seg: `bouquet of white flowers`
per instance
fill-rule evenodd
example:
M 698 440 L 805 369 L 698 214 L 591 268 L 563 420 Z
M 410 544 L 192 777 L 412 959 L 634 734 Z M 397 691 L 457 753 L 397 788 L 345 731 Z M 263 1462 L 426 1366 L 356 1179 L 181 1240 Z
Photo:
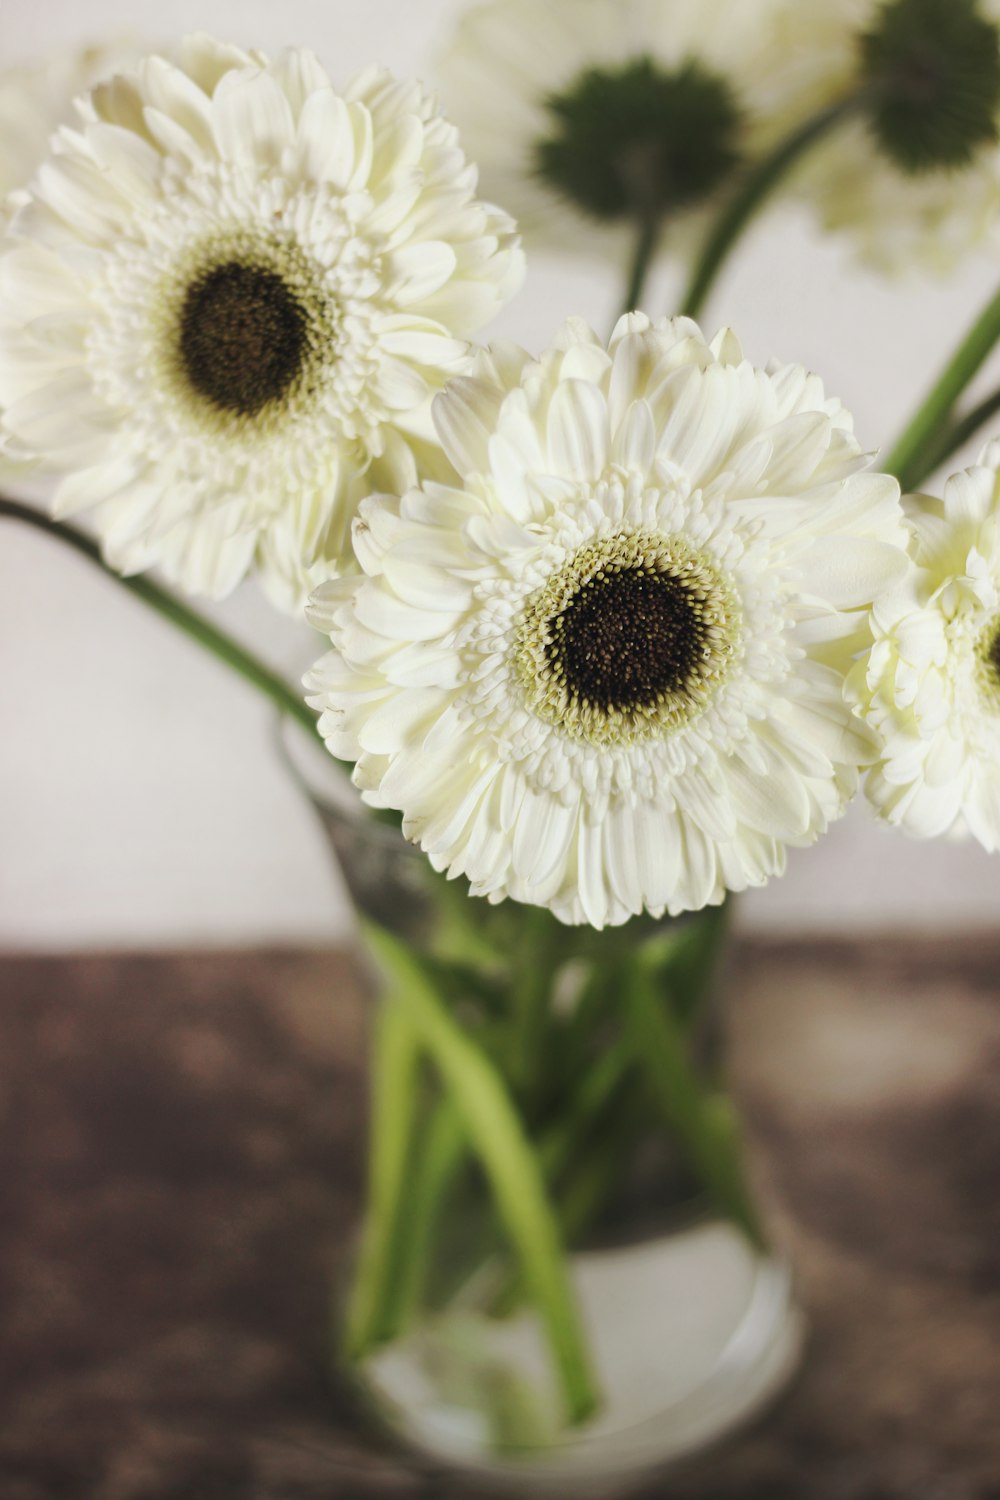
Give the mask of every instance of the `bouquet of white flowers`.
M 339 1308 L 336 1347 L 385 1419 L 425 1449 L 494 1474 L 608 1484 L 689 1454 L 762 1407 L 794 1369 L 803 1330 L 787 1271 L 758 1206 L 720 1067 L 712 996 L 728 897 L 781 875 L 787 851 L 818 840 L 862 786 L 878 816 L 914 834 L 1000 842 L 1000 442 L 933 496 L 912 493 L 1000 408 L 1000 395 L 964 410 L 964 391 L 1000 335 L 1000 294 L 987 306 L 880 467 L 856 440 L 850 413 L 801 365 L 749 363 L 731 329 L 709 334 L 695 321 L 742 231 L 778 192 L 799 195 L 878 268 L 922 262 L 944 272 L 1000 225 L 1000 8 L 990 0 L 840 0 L 819 10 L 787 0 L 489 0 L 464 14 L 436 66 L 440 95 L 374 67 L 342 86 L 301 49 L 271 59 L 198 35 L 165 54 L 123 61 L 102 55 L 0 80 L 0 142 L 6 199 L 0 244 L 0 460 L 12 486 L 28 469 L 50 478 L 51 515 L 10 497 L 0 511 L 72 545 L 248 680 L 333 757 L 322 805 L 382 988 L 374 1032 L 369 1210 Z M 622 316 L 606 339 L 566 309 L 547 349 L 472 344 L 525 274 L 524 240 L 605 257 L 622 272 Z M 156 567 L 179 593 L 222 598 L 247 576 L 330 640 L 301 688 L 279 677 L 148 572 Z M 670 255 L 688 267 L 689 287 L 673 317 L 641 311 L 650 268 Z

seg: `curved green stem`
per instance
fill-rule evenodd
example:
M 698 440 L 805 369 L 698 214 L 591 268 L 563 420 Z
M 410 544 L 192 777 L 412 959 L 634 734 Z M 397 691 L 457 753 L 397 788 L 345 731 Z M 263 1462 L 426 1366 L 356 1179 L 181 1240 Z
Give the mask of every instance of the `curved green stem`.
M 404 1005 L 391 994 L 379 1009 L 373 1037 L 371 1117 L 366 1214 L 347 1316 L 346 1351 L 349 1358 L 360 1359 L 371 1347 L 396 1332 L 391 1309 L 404 1255 L 403 1246 L 409 1234 L 406 1211 L 408 1175 L 415 1116 L 420 1049 L 417 1035 Z
M 405 1007 L 412 1027 L 446 1085 L 470 1143 L 490 1184 L 497 1207 L 521 1262 L 523 1273 L 550 1345 L 570 1420 L 580 1423 L 595 1411 L 599 1399 L 555 1217 L 546 1193 L 540 1166 L 503 1082 L 492 1063 L 439 1002 L 415 955 L 381 927 L 365 922 L 365 936 L 389 983 L 393 1001 Z
M 942 441 L 942 435 L 955 404 L 1000 337 L 1000 289 L 998 289 L 973 324 L 934 385 L 881 465 L 884 470 L 897 476 L 904 491 L 908 490 L 929 472 L 928 466 Z
M 860 107 L 866 95 L 858 90 L 828 106 L 809 119 L 752 168 L 748 172 L 733 197 L 729 199 L 708 234 L 681 306 L 681 313 L 694 318 L 698 317 L 722 267 L 746 226 L 769 195 L 794 164 L 815 144 Z
M 918 490 L 929 475 L 942 466 L 958 450 L 994 415 L 1000 410 L 1000 389 L 997 389 L 963 416 L 947 423 L 938 436 L 938 440 L 924 447 L 906 471 L 904 488 L 908 491 Z
M 624 315 L 637 309 L 640 305 L 642 294 L 658 243 L 662 224 L 658 217 L 650 216 L 640 220 L 638 233 L 625 296 L 619 315 Z
M 298 721 L 312 733 L 316 733 L 316 716 L 296 690 L 279 675 L 268 668 L 235 640 L 162 587 L 142 575 L 123 577 L 105 562 L 96 543 L 84 533 L 33 508 L 0 496 L 0 517 L 18 521 L 41 531 L 75 550 L 114 581 L 185 633 L 260 691 L 284 714 Z
M 385 1305 L 380 1324 L 382 1336 L 390 1338 L 406 1330 L 421 1305 L 432 1265 L 434 1237 L 443 1205 L 462 1167 L 468 1159 L 468 1146 L 460 1115 L 450 1094 L 437 1101 L 416 1145 L 416 1155 L 411 1170 L 411 1186 L 407 1198 L 405 1251 L 396 1262 L 392 1279 L 384 1287 Z

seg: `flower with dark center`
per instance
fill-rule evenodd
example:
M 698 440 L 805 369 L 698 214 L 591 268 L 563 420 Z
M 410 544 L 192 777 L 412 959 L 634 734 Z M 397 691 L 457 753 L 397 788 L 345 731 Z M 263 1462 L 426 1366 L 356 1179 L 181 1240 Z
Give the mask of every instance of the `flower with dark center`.
M 1000 34 L 996 25 L 984 15 L 978 0 L 891 0 L 880 12 L 873 27 L 860 38 L 863 76 L 872 92 L 871 122 L 880 148 L 906 173 L 918 174 L 941 169 L 958 169 L 970 164 L 978 148 L 997 141 L 1000 106 Z
M 652 323 L 635 313 L 619 323 L 608 349 L 576 319 L 538 361 L 510 347 L 480 354 L 474 378 L 453 382 L 435 401 L 434 420 L 462 487 L 427 484 L 391 504 L 379 496 L 363 502 L 354 537 L 358 572 L 316 592 L 309 613 L 334 645 L 306 680 L 332 753 L 355 762 L 355 781 L 371 804 L 401 810 L 405 835 L 423 846 L 435 868 L 470 879 L 472 893 L 548 906 L 564 921 L 614 925 L 643 910 L 676 913 L 721 900 L 725 890 L 760 884 L 782 867 L 785 846 L 809 844 L 841 812 L 874 745 L 844 702 L 843 681 L 872 600 L 906 571 L 897 482 L 867 473 L 846 412 L 801 368 L 751 369 L 729 330 L 709 343 L 690 319 Z
M 200 35 L 181 44 L 178 63 L 151 56 L 78 101 L 78 129 L 65 129 L 13 213 L 0 276 L 0 445 L 16 460 L 41 461 L 60 476 L 53 505 L 63 516 L 93 506 L 108 564 L 133 573 L 157 565 L 187 592 L 222 596 L 253 569 L 279 604 L 298 612 L 313 585 L 337 572 L 360 496 L 379 490 L 398 494 L 422 471 L 446 479 L 450 468 L 433 439 L 429 407 L 434 394 L 469 364 L 468 342 L 521 282 L 524 266 L 511 219 L 476 196 L 476 178 L 451 126 L 420 86 L 369 68 L 341 95 L 311 53 L 290 49 L 272 62 Z
M 740 113 L 729 83 L 692 60 L 668 73 L 647 56 L 613 70 L 590 69 L 566 90 L 545 100 L 554 126 L 551 136 L 536 143 L 535 169 L 547 183 L 597 219 L 656 218 L 708 198 L 739 162 Z

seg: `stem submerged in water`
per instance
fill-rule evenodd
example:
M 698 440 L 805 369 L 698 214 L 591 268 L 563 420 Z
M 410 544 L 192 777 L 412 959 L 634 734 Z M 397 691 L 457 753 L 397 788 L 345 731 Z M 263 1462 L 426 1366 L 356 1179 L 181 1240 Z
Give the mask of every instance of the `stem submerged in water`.
M 580 1424 L 598 1408 L 599 1397 L 556 1220 L 549 1203 L 537 1158 L 526 1136 L 501 1076 L 488 1058 L 448 1012 L 423 974 L 419 958 L 382 928 L 365 923 L 367 941 L 388 981 L 390 1002 L 402 1014 L 444 1082 L 473 1150 L 488 1180 L 497 1209 L 520 1260 L 523 1274 L 546 1333 L 560 1380 L 568 1419 Z

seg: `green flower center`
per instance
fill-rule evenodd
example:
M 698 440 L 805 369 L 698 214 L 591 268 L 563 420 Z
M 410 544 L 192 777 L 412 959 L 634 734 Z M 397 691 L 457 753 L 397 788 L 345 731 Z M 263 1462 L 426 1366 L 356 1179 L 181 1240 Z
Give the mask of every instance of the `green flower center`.
M 989 707 L 996 712 L 1000 712 L 1000 616 L 994 616 L 980 633 L 976 644 L 977 674 L 981 691 Z
M 517 633 L 516 667 L 531 708 L 572 736 L 599 745 L 627 743 L 675 731 L 701 711 L 726 675 L 738 644 L 740 611 L 731 585 L 708 558 L 690 548 L 684 540 L 641 533 L 601 539 L 579 550 L 528 603 Z
M 298 298 L 276 270 L 229 260 L 200 274 L 187 289 L 179 319 L 179 355 L 187 379 L 198 394 L 220 410 L 251 417 L 286 395 L 301 373 L 308 350 L 307 314 Z
M 739 161 L 740 111 L 728 82 L 691 61 L 670 73 L 659 68 L 650 58 L 641 58 L 613 71 L 594 69 L 582 74 L 566 91 L 546 100 L 553 123 L 552 135 L 536 144 L 534 167 L 540 178 L 594 217 L 607 220 L 625 217 L 656 218 L 705 198 L 715 190 Z
M 875 92 L 871 120 L 879 146 L 906 174 L 967 166 L 978 148 L 998 140 L 997 115 L 1000 108 L 1000 34 L 997 27 L 981 14 L 976 0 L 891 0 L 881 11 L 873 28 L 860 39 L 863 74 Z

